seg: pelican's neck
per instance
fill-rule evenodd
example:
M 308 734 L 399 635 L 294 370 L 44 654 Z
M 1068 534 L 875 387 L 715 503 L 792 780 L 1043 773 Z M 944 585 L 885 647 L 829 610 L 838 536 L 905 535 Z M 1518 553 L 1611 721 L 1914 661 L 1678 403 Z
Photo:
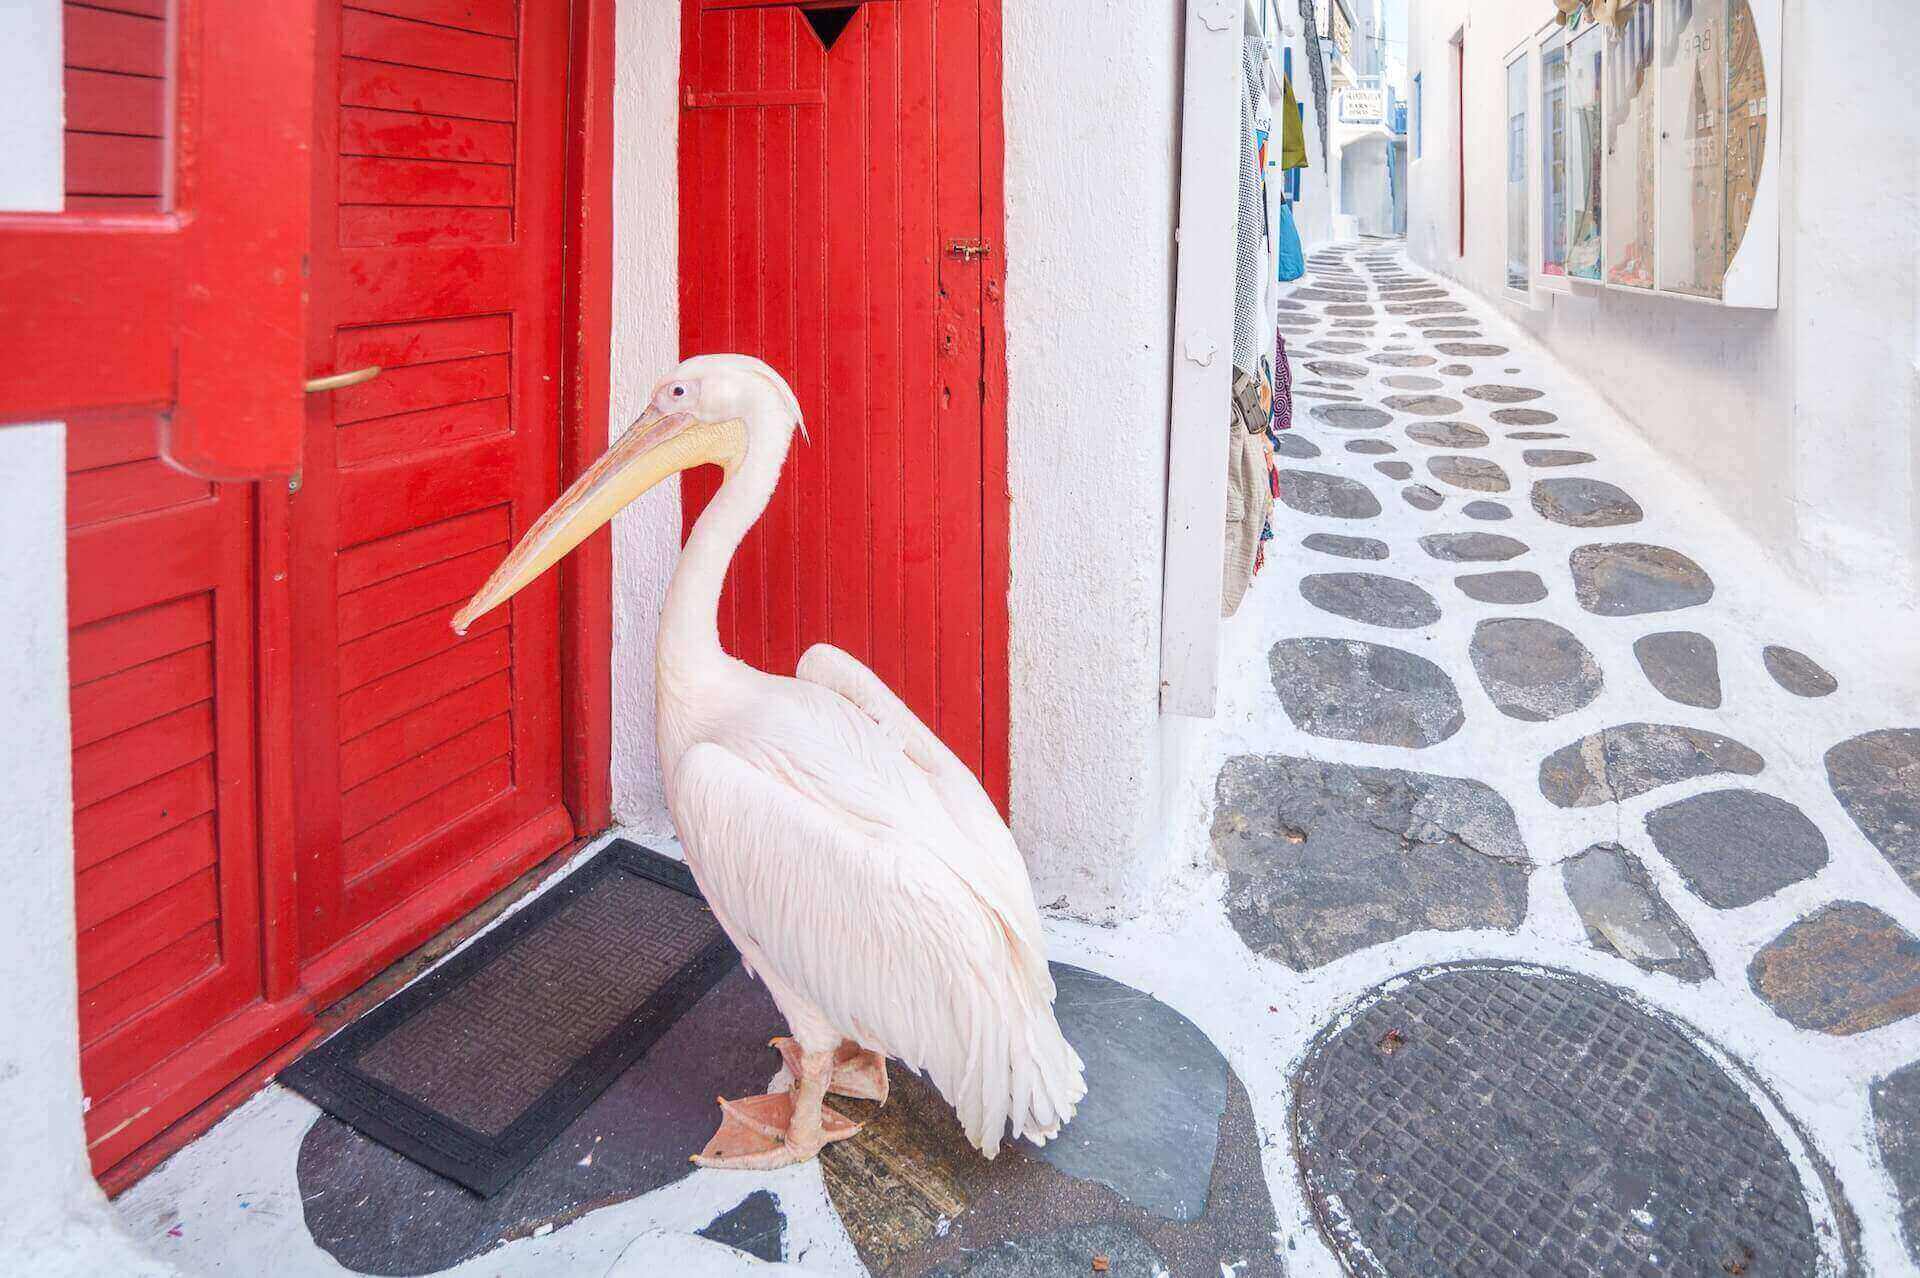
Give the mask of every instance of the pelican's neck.
M 660 673 L 690 676 L 696 671 L 727 665 L 730 659 L 720 644 L 717 626 L 718 606 L 729 565 L 740 544 L 767 507 L 780 474 L 780 458 L 769 465 L 748 456 L 732 468 L 696 522 L 684 546 L 669 586 L 663 609 L 657 656 Z M 662 679 L 663 688 L 681 681 Z

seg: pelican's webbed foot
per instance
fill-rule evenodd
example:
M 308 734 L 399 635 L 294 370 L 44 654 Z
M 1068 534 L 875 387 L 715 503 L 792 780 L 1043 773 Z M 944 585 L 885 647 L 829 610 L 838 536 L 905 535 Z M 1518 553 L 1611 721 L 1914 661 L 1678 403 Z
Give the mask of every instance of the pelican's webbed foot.
M 861 1126 L 824 1106 L 823 1099 L 835 1072 L 836 1051 L 803 1052 L 796 1046 L 782 1050 L 795 1079 L 791 1089 L 731 1101 L 721 1097 L 722 1125 L 700 1154 L 691 1157 L 700 1166 L 746 1170 L 771 1170 L 812 1160 L 826 1144 L 855 1135 Z
M 852 1040 L 844 1040 L 833 1056 L 833 1072 L 826 1089 L 829 1094 L 884 1103 L 888 1099 L 889 1087 L 886 1058 L 879 1052 L 862 1048 Z M 796 1080 L 800 1077 L 802 1049 L 792 1037 L 777 1037 L 770 1044 L 779 1050 L 790 1075 Z

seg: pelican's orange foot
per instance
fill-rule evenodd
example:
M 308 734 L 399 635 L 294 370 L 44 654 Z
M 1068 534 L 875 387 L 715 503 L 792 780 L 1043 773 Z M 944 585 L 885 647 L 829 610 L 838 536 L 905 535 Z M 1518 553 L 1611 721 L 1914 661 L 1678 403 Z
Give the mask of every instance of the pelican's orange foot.
M 833 1073 L 827 1088 L 828 1093 L 855 1099 L 871 1100 L 884 1104 L 888 1097 L 889 1087 L 886 1059 L 880 1052 L 863 1049 L 851 1040 L 845 1040 L 835 1053 Z M 778 1049 L 791 1075 L 796 1079 L 800 1076 L 801 1047 L 790 1036 L 773 1039 L 772 1044 Z
M 820 1109 L 817 1123 L 796 1124 L 794 1092 L 781 1092 L 734 1100 L 718 1099 L 723 1112 L 722 1125 L 700 1154 L 692 1156 L 692 1161 L 704 1167 L 747 1170 L 771 1170 L 804 1162 L 814 1158 L 825 1145 L 855 1135 L 862 1126 L 827 1108 Z

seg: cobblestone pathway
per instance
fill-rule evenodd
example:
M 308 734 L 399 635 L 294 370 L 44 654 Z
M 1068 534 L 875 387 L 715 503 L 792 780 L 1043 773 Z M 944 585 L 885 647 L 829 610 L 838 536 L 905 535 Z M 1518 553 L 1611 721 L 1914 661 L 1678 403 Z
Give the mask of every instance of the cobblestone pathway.
M 1780 1143 L 1751 1153 L 1754 1179 L 1798 1161 L 1797 1230 L 1771 1207 L 1764 1246 L 1731 1225 L 1711 1243 L 1727 1274 L 1817 1272 L 1796 1238 L 1820 1234 L 1826 1268 L 1906 1273 L 1901 1237 L 1920 1239 L 1920 772 L 1920 666 L 1890 660 L 1770 565 L 1587 389 L 1469 300 L 1419 274 L 1394 247 L 1366 245 L 1321 252 L 1281 308 L 1297 397 L 1266 570 L 1235 629 L 1247 681 L 1216 785 L 1211 854 L 1227 875 L 1227 917 L 1249 949 L 1302 975 L 1421 933 L 1513 934 L 1487 951 L 1583 968 L 1631 991 L 1632 1000 L 1706 1029 L 1704 1051 L 1747 1061 Z M 1533 1273 L 1536 1262 L 1430 1245 L 1427 1228 L 1472 1231 L 1485 1174 L 1443 1147 L 1430 1171 L 1375 1165 L 1359 1136 L 1351 1149 L 1302 1148 L 1309 1201 L 1324 1230 L 1351 1236 L 1359 1272 L 1404 1272 L 1476 1254 L 1475 1272 Z M 1365 1113 L 1419 1102 L 1418 1074 L 1347 1070 L 1295 1080 L 1302 1106 Z M 1540 1044 L 1496 1003 L 1466 1014 L 1512 1031 L 1461 1069 L 1484 1070 L 1489 1121 L 1515 1121 L 1495 1099 L 1540 1079 L 1501 1074 L 1503 1054 L 1527 1058 Z M 1679 1112 L 1646 1156 L 1694 1162 L 1700 1193 L 1724 1194 L 1726 1148 L 1699 1141 L 1700 1115 Z M 1571 1194 L 1535 1242 L 1557 1246 L 1649 1185 L 1646 1176 Z M 1561 1046 L 1583 1055 L 1570 1086 L 1645 1062 L 1583 1047 L 1578 1033 Z M 1368 1221 L 1364 1185 L 1392 1174 L 1405 1191 Z M 1670 1096 L 1641 1095 L 1654 1110 L 1725 1076 L 1713 1063 Z M 1621 1238 L 1605 1274 L 1659 1231 Z M 1589 1272 L 1569 1258 L 1551 1272 Z

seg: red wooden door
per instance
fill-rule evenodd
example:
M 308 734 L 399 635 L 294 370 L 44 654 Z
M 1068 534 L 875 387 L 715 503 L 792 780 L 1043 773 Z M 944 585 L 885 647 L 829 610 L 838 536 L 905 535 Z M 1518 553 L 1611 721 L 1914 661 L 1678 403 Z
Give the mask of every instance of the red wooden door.
M 303 476 L 291 497 L 292 567 L 293 822 L 299 863 L 299 948 L 313 985 L 350 984 L 441 913 L 446 899 L 555 850 L 574 832 L 561 800 L 557 585 L 550 576 L 459 639 L 448 620 L 558 492 L 559 331 L 568 4 L 544 0 L 325 0 L 318 38 L 310 363 L 317 372 L 381 368 L 373 381 L 310 397 Z
M 312 1013 L 571 837 L 561 795 L 557 588 L 546 581 L 458 642 L 446 619 L 558 489 L 560 271 L 570 23 L 584 11 L 564 0 L 329 0 L 296 11 L 246 0 L 90 0 L 66 5 L 66 213 L 0 215 L 0 300 L 0 328 L 15 374 L 0 380 L 0 419 L 68 422 L 69 609 L 82 1070 L 95 1168 L 119 1163 L 298 1034 Z M 381 377 L 333 394 L 301 396 L 307 375 L 373 364 Z
M 70 672 L 80 1038 L 89 1149 L 97 1167 L 114 1164 L 298 1030 L 264 974 L 256 680 L 260 527 L 254 487 L 190 475 L 242 476 L 290 468 L 299 427 L 302 325 L 298 259 L 306 241 L 306 173 L 299 149 L 310 127 L 306 16 L 230 0 L 94 0 L 64 5 L 65 211 L 0 215 L 0 341 L 12 354 L 0 387 L 0 421 L 54 419 L 67 422 Z
M 812 442 L 797 442 L 769 512 L 736 557 L 722 604 L 721 635 L 730 652 L 762 668 L 786 674 L 809 643 L 829 640 L 864 660 L 979 774 L 1004 808 L 1006 785 L 1006 518 L 999 99 L 998 0 L 873 0 L 858 5 L 802 0 L 683 0 L 680 257 L 682 352 L 738 351 L 762 357 L 787 376 L 801 402 Z M 688 526 L 713 493 L 717 475 L 687 475 L 682 490 Z

